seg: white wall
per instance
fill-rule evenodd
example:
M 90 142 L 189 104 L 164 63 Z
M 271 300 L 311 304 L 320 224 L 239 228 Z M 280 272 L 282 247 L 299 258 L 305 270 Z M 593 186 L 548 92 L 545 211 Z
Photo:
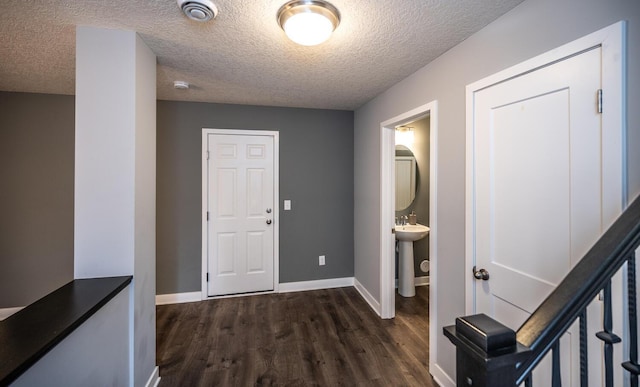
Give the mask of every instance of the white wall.
M 640 190 L 640 108 L 640 32 L 640 3 L 636 0 L 526 0 L 514 9 L 360 108 L 355 113 L 355 149 L 354 153 L 355 201 L 355 277 L 369 292 L 380 299 L 379 244 L 370 242 L 380 240 L 380 123 L 428 102 L 438 100 L 439 127 L 437 184 L 439 197 L 437 212 L 439 237 L 436 255 L 438 259 L 437 320 L 429 321 L 437 326 L 438 337 L 430 338 L 437 341 L 436 363 L 450 378 L 455 379 L 455 349 L 442 334 L 442 327 L 453 323 L 456 317 L 465 314 L 464 279 L 467 274 L 464 267 L 465 237 L 464 231 L 465 153 L 465 86 L 475 81 L 569 42 L 621 20 L 628 20 L 628 103 L 628 133 L 629 198 L 636 197 Z
M 132 275 L 134 270 L 134 228 L 135 122 L 135 74 L 134 70 L 135 32 L 78 27 L 76 37 L 76 106 L 74 212 L 74 278 Z
M 75 278 L 133 275 L 133 292 L 129 301 L 130 323 L 127 332 L 121 333 L 130 337 L 128 349 L 130 361 L 128 380 L 131 385 L 144 385 L 155 370 L 155 281 L 156 135 L 156 57 L 135 32 L 112 30 L 89 27 L 78 27 L 76 42 L 76 122 L 74 256 Z
M 156 57 L 137 34 L 136 38 L 136 80 L 135 99 L 136 103 L 135 134 L 135 220 L 134 229 L 135 241 L 134 254 L 135 258 L 133 283 L 135 296 L 134 325 L 134 355 L 136 360 L 134 378 L 134 386 L 141 386 L 145 384 L 156 364 L 156 312 L 155 308 L 156 280 Z

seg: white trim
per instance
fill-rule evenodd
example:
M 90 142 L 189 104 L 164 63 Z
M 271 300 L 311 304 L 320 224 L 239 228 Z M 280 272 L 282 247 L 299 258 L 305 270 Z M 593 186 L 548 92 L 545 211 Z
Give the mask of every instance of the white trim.
M 602 175 L 603 199 L 603 228 L 606 229 L 622 211 L 626 202 L 627 188 L 625 147 L 626 138 L 625 75 L 626 55 L 624 47 L 626 24 L 621 21 L 564 45 L 466 86 L 466 172 L 465 183 L 466 187 L 465 200 L 465 273 L 470 273 L 475 261 L 475 237 L 473 230 L 475 207 L 474 189 L 475 183 L 473 174 L 474 166 L 474 92 L 548 65 L 596 46 L 602 46 L 602 88 L 605 93 L 605 105 L 602 115 L 602 141 L 603 165 Z M 465 275 L 465 314 L 475 314 L 474 280 L 471 275 Z M 612 156 L 621 154 L 622 157 Z
M 429 104 L 430 112 L 430 184 L 429 225 L 430 229 L 429 242 L 429 260 L 430 264 L 429 273 L 429 311 L 430 319 L 433 323 L 429 323 L 429 349 L 430 353 L 429 358 L 429 367 L 437 367 L 437 352 L 438 354 L 437 338 L 439 334 L 437 320 L 438 314 L 437 304 L 438 306 L 437 290 L 438 256 L 437 252 L 439 231 L 438 226 L 438 193 L 437 189 L 438 173 L 438 130 L 439 126 L 438 111 L 438 104 L 436 100 Z
M 387 257 L 394 256 L 395 244 L 395 239 L 391 231 L 394 227 L 395 209 L 393 205 L 395 198 L 394 184 L 395 178 L 394 159 L 395 139 L 395 127 L 411 122 L 430 114 L 430 149 L 430 173 L 435 167 L 435 154 L 437 150 L 437 142 L 434 142 L 434 133 L 437 140 L 437 101 L 433 101 L 387 120 L 380 124 L 381 132 L 381 182 L 380 191 L 381 195 L 380 244 L 380 262 L 381 266 L 380 301 L 383 318 L 393 318 L 395 314 L 395 293 L 393 285 L 395 278 L 395 263 Z M 434 202 L 435 194 L 430 199 L 430 217 L 429 221 L 430 233 L 430 258 L 432 255 L 431 240 L 435 240 L 434 231 L 435 225 L 432 221 L 431 212 L 435 212 Z M 430 175 L 430 195 L 436 192 L 434 174 Z
M 388 258 L 395 255 L 395 239 L 390 231 L 394 226 L 395 210 L 394 206 L 395 200 L 395 170 L 394 166 L 395 144 L 395 127 L 411 122 L 428 114 L 430 115 L 430 180 L 429 225 L 430 229 L 429 242 L 430 278 L 429 299 L 429 313 L 430 317 L 429 332 L 429 367 L 436 367 L 437 351 L 437 338 L 439 334 L 437 330 L 437 283 L 438 261 L 437 257 L 438 235 L 437 218 L 438 144 L 438 101 L 433 101 L 380 123 L 381 143 L 381 182 L 380 257 L 380 314 L 382 318 L 391 318 L 395 316 L 395 265 L 393 260 Z
M 156 305 L 176 304 L 180 303 L 197 302 L 205 300 L 216 299 L 240 297 L 256 295 L 279 293 L 314 290 L 325 289 L 354 286 L 354 277 L 345 277 L 343 278 L 338 278 L 319 280 L 304 281 L 279 284 L 279 291 L 274 291 L 247 293 L 208 297 L 202 298 L 203 293 L 201 291 L 181 293 L 156 295 Z
M 456 383 L 448 374 L 444 372 L 440 366 L 435 364 L 430 366 L 429 371 L 433 378 L 440 387 L 456 387 Z
M 380 193 L 381 197 L 380 242 L 380 255 L 379 259 L 380 265 L 380 314 L 382 318 L 389 319 L 395 317 L 395 291 L 392 293 L 389 289 L 394 290 L 395 274 L 395 265 L 394 260 L 390 258 L 395 256 L 395 239 L 391 231 L 395 226 L 394 222 L 395 216 L 395 190 L 391 188 L 395 186 L 395 167 L 394 158 L 395 136 L 395 126 L 399 126 L 394 121 L 388 125 L 381 123 L 381 182 Z M 424 114 L 423 110 L 417 114 Z
M 159 368 L 160 367 L 156 366 L 155 367 L 146 384 L 145 383 L 145 387 L 156 387 L 159 385 L 160 379 L 159 372 Z
M 280 211 L 279 186 L 279 131 L 256 130 L 219 129 L 202 128 L 202 175 L 201 179 L 202 189 L 201 225 L 202 241 L 201 298 L 203 300 L 217 298 L 221 297 L 210 297 L 207 293 L 208 288 L 206 278 L 208 264 L 207 259 L 207 221 L 206 217 L 207 199 L 207 187 L 206 182 L 208 165 L 206 156 L 207 152 L 207 135 L 212 134 L 244 135 L 249 136 L 253 135 L 266 136 L 272 136 L 274 143 L 274 197 L 273 216 L 274 244 L 273 281 L 273 288 L 272 292 L 279 292 L 279 215 Z
M 474 147 L 475 139 L 473 127 L 473 123 L 474 119 L 473 96 L 476 90 L 471 88 L 471 85 L 467 85 L 465 106 L 466 110 L 465 156 L 466 160 L 465 165 L 465 262 L 464 271 L 466 274 L 468 268 L 472 268 L 475 261 L 475 239 L 474 228 L 475 220 L 474 216 L 475 210 L 475 197 L 474 193 L 475 181 L 475 177 L 473 173 L 474 160 L 475 156 Z M 474 283 L 468 275 L 465 275 L 464 285 L 465 305 L 465 314 L 470 315 L 474 313 L 475 309 L 475 302 Z
M 190 292 L 170 294 L 166 294 L 156 295 L 156 305 L 176 304 L 180 303 L 197 302 L 202 300 L 202 293 L 200 290 L 195 292 Z
M 381 309 L 380 304 L 357 279 L 354 279 L 354 286 L 355 288 L 378 316 L 381 316 Z
M 206 208 L 208 208 L 208 189 L 207 185 L 208 167 L 208 160 L 207 156 L 208 148 L 208 142 L 207 137 L 209 133 L 206 129 L 202 129 L 202 149 L 201 158 L 202 162 L 201 169 L 201 187 L 202 191 L 201 216 L 201 255 L 201 299 L 208 299 L 208 290 L 206 274 L 208 271 L 208 239 L 207 216 Z
M 297 282 L 281 283 L 279 287 L 279 293 L 293 292 L 326 289 L 345 287 L 354 286 L 354 277 L 345 277 L 343 278 L 336 278 L 319 280 L 303 281 Z
M 236 298 L 253 296 L 269 294 L 274 294 L 277 292 L 271 291 L 263 291 L 263 292 L 241 293 L 225 295 L 213 296 L 208 297 L 206 298 L 201 301 L 205 301 L 221 299 Z
M 414 286 L 428 286 L 429 284 L 429 276 L 427 275 L 428 276 L 423 276 L 415 277 L 414 280 Z M 395 287 L 397 290 L 398 286 L 398 279 L 395 279 Z
M 0 321 L 4 320 L 19 311 L 25 307 L 12 307 L 10 308 L 0 308 Z

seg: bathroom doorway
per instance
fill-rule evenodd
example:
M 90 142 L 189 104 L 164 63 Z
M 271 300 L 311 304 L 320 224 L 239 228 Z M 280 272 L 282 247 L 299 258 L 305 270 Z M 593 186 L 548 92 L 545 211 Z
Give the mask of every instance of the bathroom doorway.
M 437 146 L 438 124 L 437 101 L 433 101 L 382 122 L 380 127 L 381 139 L 381 181 L 380 258 L 380 309 L 382 318 L 393 318 L 395 314 L 396 279 L 395 250 L 395 236 L 394 232 L 396 211 L 395 202 L 395 182 L 396 128 L 406 126 L 425 117 L 429 117 L 429 158 L 428 165 L 429 193 L 428 217 L 424 218 L 418 214 L 420 223 L 430 227 L 428 239 L 429 275 L 429 332 L 430 339 L 437 337 L 436 295 L 437 287 L 437 211 Z M 429 366 L 436 358 L 436 351 L 435 340 L 429 340 Z
M 429 186 L 430 120 L 430 114 L 395 128 L 395 212 L 396 236 L 396 272 L 398 293 L 402 296 L 409 298 L 414 296 L 419 289 L 415 288 L 429 284 L 429 236 L 428 232 L 429 218 Z M 411 240 L 404 241 L 403 235 Z

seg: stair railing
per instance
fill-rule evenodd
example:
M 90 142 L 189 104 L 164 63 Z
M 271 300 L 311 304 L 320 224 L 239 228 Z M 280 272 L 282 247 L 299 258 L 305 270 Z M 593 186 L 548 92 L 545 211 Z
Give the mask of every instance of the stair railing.
M 588 386 L 586 308 L 601 291 L 604 305 L 602 330 L 595 335 L 604 343 L 604 379 L 606 387 L 613 387 L 614 374 L 613 355 L 613 346 L 622 340 L 612 330 L 611 278 L 627 263 L 627 314 L 629 330 L 627 360 L 621 366 L 629 374 L 631 386 L 638 387 L 638 376 L 640 372 L 638 361 L 636 294 L 636 261 L 635 252 L 640 245 L 640 196 L 629 206 L 516 332 L 483 314 L 456 318 L 455 325 L 443 328 L 444 333 L 456 347 L 456 366 L 457 386 L 489 387 L 518 386 L 524 382 L 526 387 L 533 386 L 532 372 L 548 352 L 552 351 L 552 381 L 541 381 L 541 386 L 561 387 L 560 364 L 560 337 L 579 319 L 580 365 L 580 386 Z

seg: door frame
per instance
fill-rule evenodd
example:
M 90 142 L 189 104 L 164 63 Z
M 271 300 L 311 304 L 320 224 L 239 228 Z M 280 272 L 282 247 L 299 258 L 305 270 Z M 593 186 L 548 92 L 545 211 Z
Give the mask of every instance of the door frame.
M 435 100 L 428 103 L 386 120 L 380 124 L 381 146 L 381 180 L 380 191 L 381 197 L 380 226 L 380 314 L 383 319 L 389 319 L 395 317 L 395 261 L 389 257 L 395 257 L 395 236 L 391 231 L 395 225 L 395 128 L 429 115 L 430 119 L 430 155 L 429 160 L 430 166 L 429 193 L 430 197 L 429 206 L 429 259 L 430 263 L 429 278 L 429 320 L 433 322 L 437 321 L 437 268 L 438 264 L 437 253 L 438 238 L 437 215 L 437 192 L 438 108 L 438 104 Z M 429 325 L 429 364 L 431 369 L 435 369 L 435 362 L 437 350 L 437 324 L 433 323 Z
M 625 94 L 626 74 L 626 54 L 625 49 L 626 23 L 621 21 L 614 24 L 473 83 L 466 86 L 466 140 L 465 245 L 465 310 L 467 315 L 475 313 L 475 279 L 471 278 L 472 269 L 475 264 L 475 237 L 473 227 L 475 209 L 474 152 L 474 97 L 476 92 L 519 76 L 553 64 L 559 61 L 599 46 L 602 48 L 602 88 L 603 92 L 602 137 L 603 169 L 602 173 L 603 201 L 603 229 L 607 229 L 627 205 L 626 124 L 626 98 Z
M 243 296 L 249 295 L 253 293 L 246 293 L 230 295 L 214 296 L 209 296 L 206 275 L 208 268 L 208 246 L 207 242 L 208 234 L 207 208 L 208 200 L 208 188 L 207 181 L 208 175 L 207 142 L 207 138 L 209 134 L 218 135 L 257 136 L 269 136 L 273 138 L 274 150 L 274 177 L 273 234 L 274 241 L 273 248 L 273 291 L 257 292 L 260 294 L 277 293 L 279 290 L 279 214 L 280 210 L 279 203 L 279 131 L 257 130 L 221 129 L 202 128 L 202 151 L 201 156 L 202 162 L 201 175 L 202 192 L 201 219 L 202 245 L 201 250 L 202 254 L 201 287 L 202 300 Z

